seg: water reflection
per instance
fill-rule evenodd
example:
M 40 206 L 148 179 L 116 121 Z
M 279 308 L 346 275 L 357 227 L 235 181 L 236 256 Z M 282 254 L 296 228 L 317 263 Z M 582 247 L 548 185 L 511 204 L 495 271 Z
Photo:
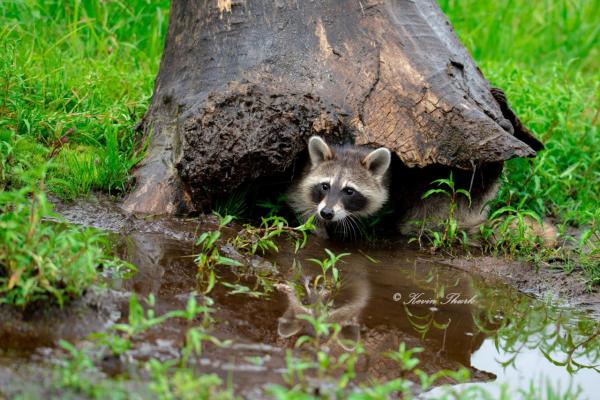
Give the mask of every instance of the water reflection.
M 341 329 L 340 333 L 341 339 L 340 343 L 344 349 L 349 351 L 353 350 L 360 339 L 360 317 L 370 298 L 371 288 L 369 280 L 363 275 L 348 273 L 343 275 L 338 286 L 327 288 L 319 279 L 320 275 L 309 276 L 302 274 L 300 280 L 277 284 L 277 288 L 286 295 L 288 304 L 287 309 L 278 320 L 278 333 L 281 337 L 286 338 L 300 334 L 314 335 L 314 329 L 303 316 L 308 316 L 319 319 L 322 315 L 327 324 L 340 324 Z
M 342 289 L 335 293 L 334 303 L 340 311 L 332 310 L 333 315 L 345 317 L 335 322 L 353 328 L 347 330 L 350 337 L 362 338 L 369 362 L 362 366 L 366 375 L 377 376 L 382 379 L 392 379 L 398 377 L 398 368 L 392 361 L 381 355 L 386 352 L 396 350 L 400 342 L 425 348 L 421 368 L 431 373 L 444 369 L 458 369 L 461 365 L 470 368 L 474 380 L 489 380 L 494 375 L 471 368 L 471 356 L 482 344 L 486 334 L 478 330 L 473 315 L 479 310 L 477 295 L 473 290 L 471 279 L 466 273 L 439 265 L 421 258 L 418 253 L 411 252 L 369 249 L 364 251 L 335 246 L 331 249 L 336 253 L 353 252 L 338 263 L 342 279 Z M 313 242 L 299 254 L 284 249 L 279 253 L 271 256 L 271 260 L 280 266 L 295 265 L 301 272 L 296 274 L 295 287 L 305 288 L 299 291 L 287 290 L 288 306 L 280 323 L 279 335 L 286 337 L 297 333 L 303 323 L 290 321 L 290 315 L 306 314 L 314 315 L 314 311 L 307 306 L 315 302 L 306 295 L 310 290 L 306 288 L 307 277 L 314 276 L 320 269 L 306 259 L 320 259 L 324 257 L 323 243 Z M 305 304 L 299 303 L 304 298 Z
M 344 347 L 349 351 L 360 339 L 366 351 L 365 358 L 356 367 L 362 378 L 392 379 L 398 376 L 397 366 L 381 354 L 396 349 L 401 342 L 425 348 L 420 367 L 429 374 L 444 369 L 470 368 L 473 381 L 513 382 L 514 378 L 510 371 L 533 371 L 533 366 L 540 365 L 557 380 L 570 382 L 570 371 L 589 389 L 600 390 L 598 367 L 600 356 L 599 324 L 567 310 L 557 310 L 501 285 L 491 284 L 466 273 L 423 258 L 423 254 L 401 250 L 348 248 L 315 241 L 297 255 L 292 247 L 280 246 L 281 251 L 268 257 L 278 271 L 268 276 L 276 290 L 265 299 L 233 294 L 226 286 L 218 285 L 211 294 L 218 308 L 217 318 L 222 324 L 217 327 L 217 333 L 238 343 L 267 345 L 276 348 L 294 348 L 295 340 L 302 335 L 311 333 L 311 326 L 300 316 L 326 313 L 326 321 L 341 324 Z M 144 295 L 154 293 L 165 310 L 175 307 L 182 295 L 197 289 L 192 243 L 153 233 L 129 235 L 123 242 L 124 254 L 139 267 L 138 275 L 124 282 L 124 288 Z M 340 261 L 341 286 L 335 290 L 314 285 L 314 279 L 321 271 L 309 258 L 323 259 L 326 244 L 336 253 L 347 252 L 353 253 Z M 236 284 L 254 285 L 257 279 L 247 271 L 232 271 L 229 267 L 219 269 L 220 279 Z M 282 352 L 278 358 L 270 357 L 274 369 L 284 367 Z M 245 377 L 248 383 L 256 384 L 263 379 Z M 264 379 L 275 380 L 275 373 L 264 375 Z M 218 359 L 221 354 L 215 353 L 210 356 Z

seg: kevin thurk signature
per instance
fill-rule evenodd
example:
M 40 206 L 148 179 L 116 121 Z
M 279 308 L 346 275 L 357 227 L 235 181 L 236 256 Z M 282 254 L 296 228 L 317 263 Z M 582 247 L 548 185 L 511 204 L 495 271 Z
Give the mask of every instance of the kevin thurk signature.
M 425 298 L 425 293 L 421 292 L 416 293 L 410 293 L 407 298 L 402 303 L 406 305 L 410 304 L 415 305 L 445 305 L 449 304 L 456 305 L 475 304 L 477 295 L 473 295 L 472 297 L 468 298 L 461 298 L 461 293 L 449 293 L 443 298 Z M 393 296 L 393 300 L 397 302 L 402 300 L 402 294 L 397 292 Z

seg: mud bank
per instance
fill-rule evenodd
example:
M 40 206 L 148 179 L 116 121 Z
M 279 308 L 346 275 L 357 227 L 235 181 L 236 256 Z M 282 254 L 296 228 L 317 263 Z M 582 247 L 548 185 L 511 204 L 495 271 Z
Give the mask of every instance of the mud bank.
M 0 303 L 0 329 L 1 347 L 10 348 L 16 351 L 29 352 L 43 346 L 49 346 L 61 339 L 68 340 L 75 340 L 93 332 L 104 330 L 121 317 L 120 305 L 125 297 L 121 292 L 94 287 L 86 291 L 81 299 L 68 303 L 62 309 L 55 304 L 35 304 L 26 310 Z
M 469 258 L 440 259 L 439 262 L 471 273 L 477 274 L 486 281 L 501 281 L 515 288 L 524 293 L 532 295 L 538 298 L 552 301 L 563 306 L 573 307 L 587 312 L 596 319 L 600 319 L 600 292 L 596 286 L 590 291 L 587 285 L 583 274 L 578 271 L 567 273 L 559 266 L 545 265 L 538 268 L 530 264 L 505 258 L 483 256 L 479 257 Z

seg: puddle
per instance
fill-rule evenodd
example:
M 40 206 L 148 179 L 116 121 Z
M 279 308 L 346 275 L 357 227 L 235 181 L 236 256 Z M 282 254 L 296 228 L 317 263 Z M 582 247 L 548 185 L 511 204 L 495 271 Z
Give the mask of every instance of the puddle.
M 310 326 L 294 317 L 307 305 L 301 294 L 306 281 L 319 273 L 320 267 L 307 259 L 325 259 L 325 246 L 337 254 L 344 252 L 352 253 L 339 261 L 341 285 L 334 298 L 330 318 L 341 325 L 345 345 L 351 348 L 355 340 L 360 340 L 365 350 L 356 366 L 357 382 L 376 379 L 381 381 L 398 378 L 398 365 L 381 353 L 396 350 L 402 341 L 409 347 L 422 347 L 420 368 L 430 374 L 443 369 L 458 370 L 462 365 L 470 370 L 472 383 L 483 384 L 494 393 L 501 383 L 508 383 L 511 389 L 526 388 L 547 379 L 564 389 L 580 387 L 583 398 L 593 398 L 600 390 L 600 325 L 576 310 L 553 307 L 503 285 L 433 261 L 420 252 L 398 248 L 376 249 L 353 245 L 340 245 L 311 238 L 306 248 L 296 254 L 291 246 L 281 246 L 280 251 L 254 266 L 255 274 L 269 274 L 278 283 L 268 297 L 254 298 L 244 294 L 231 295 L 231 289 L 218 283 L 210 294 L 214 302 L 216 324 L 211 333 L 222 340 L 232 340 L 231 348 L 206 346 L 201 357 L 192 360 L 193 368 L 203 372 L 215 372 L 232 385 L 236 393 L 248 398 L 263 398 L 265 386 L 272 383 L 283 384 L 282 373 L 286 369 L 285 355 L 300 335 L 310 331 Z M 112 205 L 103 202 L 59 207 L 59 211 L 71 220 L 114 231 L 116 251 L 137 266 L 138 271 L 131 279 L 111 282 L 116 293 L 136 292 L 139 297 L 156 296 L 156 314 L 184 308 L 189 295 L 198 289 L 193 243 L 199 229 L 197 221 L 172 218 L 124 218 Z M 32 370 L 47 374 L 54 356 L 52 345 L 56 340 L 52 327 L 40 330 L 35 338 L 14 327 L 12 321 L 4 320 L 0 324 L 0 397 L 17 393 L 23 382 L 28 382 Z M 142 336 L 130 352 L 131 357 L 141 360 L 151 357 L 167 359 L 176 357 L 184 339 L 186 322 L 170 320 Z M 251 286 L 257 281 L 252 274 L 235 274 L 228 268 L 219 268 L 219 281 Z M 126 296 L 112 295 L 110 299 L 111 320 L 123 319 L 127 312 Z M 101 367 L 107 375 L 119 375 L 123 366 L 107 364 Z M 88 332 L 74 327 L 68 339 L 81 341 Z M 214 221 L 206 219 L 199 230 L 215 229 Z M 235 229 L 227 229 L 225 234 L 234 235 Z M 39 385 L 49 384 L 40 378 Z

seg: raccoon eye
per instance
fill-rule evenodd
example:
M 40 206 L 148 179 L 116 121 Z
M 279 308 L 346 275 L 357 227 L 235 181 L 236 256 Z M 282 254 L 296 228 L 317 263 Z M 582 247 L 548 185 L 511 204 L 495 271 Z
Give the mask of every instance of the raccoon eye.
M 349 196 L 353 195 L 355 192 L 355 190 L 349 187 L 347 187 L 342 190 L 344 194 L 345 194 Z
M 327 183 L 323 183 L 322 182 L 321 187 L 323 191 L 328 191 L 330 187 L 331 186 Z

